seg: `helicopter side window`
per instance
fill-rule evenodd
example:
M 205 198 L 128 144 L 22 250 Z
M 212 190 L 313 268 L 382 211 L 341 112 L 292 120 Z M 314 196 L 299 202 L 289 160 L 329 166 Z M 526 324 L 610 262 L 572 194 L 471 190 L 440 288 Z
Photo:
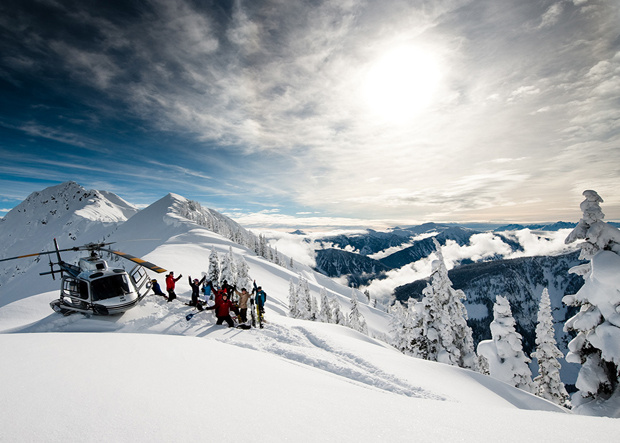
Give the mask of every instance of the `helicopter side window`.
M 80 298 L 84 299 L 88 299 L 88 285 L 86 281 L 79 280 L 79 286 Z
M 124 295 L 130 292 L 129 286 L 126 275 L 112 275 L 98 279 L 91 282 L 91 286 L 92 300 L 94 301 L 103 300 Z

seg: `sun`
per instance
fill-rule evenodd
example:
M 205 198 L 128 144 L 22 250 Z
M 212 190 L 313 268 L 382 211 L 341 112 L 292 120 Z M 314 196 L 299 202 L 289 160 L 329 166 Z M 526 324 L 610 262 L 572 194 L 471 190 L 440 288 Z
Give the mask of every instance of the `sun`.
M 373 113 L 384 120 L 393 121 L 405 120 L 426 108 L 433 100 L 441 78 L 440 67 L 437 59 L 432 53 L 411 47 L 400 47 L 389 52 L 376 61 L 369 70 L 364 85 L 364 97 L 368 106 Z

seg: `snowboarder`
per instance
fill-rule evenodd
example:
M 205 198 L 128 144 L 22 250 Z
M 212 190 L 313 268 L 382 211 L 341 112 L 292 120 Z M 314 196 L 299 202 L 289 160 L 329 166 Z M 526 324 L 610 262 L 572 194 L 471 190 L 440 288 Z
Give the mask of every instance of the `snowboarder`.
M 200 290 L 200 285 L 203 284 L 206 279 L 206 276 L 203 276 L 202 280 L 194 279 L 192 280 L 191 276 L 188 277 L 189 284 L 192 289 L 191 302 L 188 304 L 191 306 L 198 306 L 199 302 L 198 301 Z
M 176 282 L 181 278 L 182 278 L 182 274 L 178 276 L 180 277 L 174 278 L 174 273 L 175 272 L 171 271 L 166 278 L 166 286 L 168 294 L 168 302 L 170 302 L 175 299 L 176 299 L 176 295 L 175 290 L 174 292 Z
M 217 318 L 216 325 L 221 325 L 225 320 L 229 327 L 233 327 L 234 323 L 231 317 L 230 312 L 232 307 L 232 303 L 229 299 L 227 294 L 222 291 L 221 297 L 216 297 L 215 301 L 215 305 L 206 308 L 206 310 L 215 310 L 215 314 Z
M 153 294 L 161 296 L 166 297 L 166 296 L 161 289 L 160 285 L 159 284 L 156 279 L 154 279 L 150 282 L 152 283 Z

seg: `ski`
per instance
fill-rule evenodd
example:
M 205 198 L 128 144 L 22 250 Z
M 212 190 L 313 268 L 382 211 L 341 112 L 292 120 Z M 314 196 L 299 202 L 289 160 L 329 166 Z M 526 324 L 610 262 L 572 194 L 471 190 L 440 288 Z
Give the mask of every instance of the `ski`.
M 254 298 L 252 297 L 250 298 L 251 308 L 250 310 L 251 314 L 251 326 L 255 328 L 256 326 L 256 317 L 254 309 Z

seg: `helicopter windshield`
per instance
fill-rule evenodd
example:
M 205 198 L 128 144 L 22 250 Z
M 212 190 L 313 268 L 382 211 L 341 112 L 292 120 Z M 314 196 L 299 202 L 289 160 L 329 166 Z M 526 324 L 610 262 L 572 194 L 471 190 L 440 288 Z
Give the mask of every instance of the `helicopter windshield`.
M 122 274 L 120 275 L 112 275 L 95 280 L 91 282 L 91 289 L 92 301 L 103 300 L 127 294 L 130 292 L 129 286 L 126 275 Z

